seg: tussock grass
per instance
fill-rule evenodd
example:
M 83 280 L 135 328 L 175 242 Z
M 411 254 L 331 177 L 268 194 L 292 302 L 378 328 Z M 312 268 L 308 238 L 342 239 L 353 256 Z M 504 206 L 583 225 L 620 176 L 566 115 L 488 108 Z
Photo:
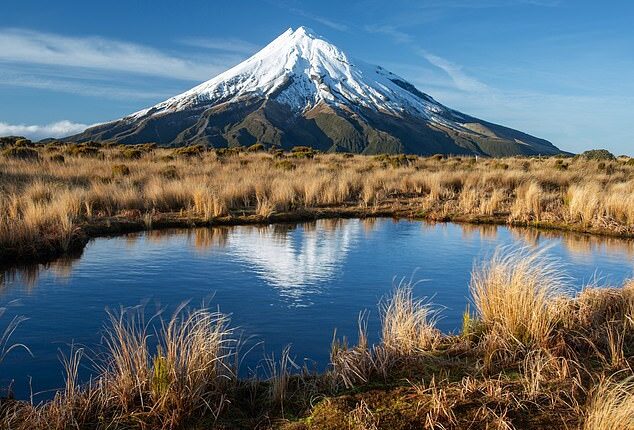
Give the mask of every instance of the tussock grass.
M 347 389 L 368 381 L 377 376 L 387 379 L 399 362 L 406 362 L 416 355 L 434 349 L 441 340 L 441 332 L 435 328 L 435 310 L 426 300 L 416 298 L 413 293 L 413 284 L 401 281 L 395 288 L 391 295 L 383 299 L 379 307 L 381 318 L 381 343 L 370 346 L 368 342 L 367 325 L 368 312 L 360 313 L 358 323 L 358 344 L 349 348 L 347 339 L 339 340 L 335 336 L 331 348 L 331 377 L 335 387 L 341 382 Z
M 78 372 L 85 350 L 71 348 L 70 355 L 61 357 L 66 376 L 66 386 L 50 401 L 39 405 L 23 404 L 4 407 L 2 423 L 13 429 L 45 429 L 94 428 L 106 423 L 109 428 L 126 428 L 135 423 L 143 428 L 163 428 L 168 429 L 181 427 L 194 417 L 211 416 L 216 418 L 226 405 L 228 395 L 235 383 L 235 356 L 236 346 L 227 316 L 207 309 L 189 310 L 180 306 L 168 322 L 162 321 L 153 329 L 152 321 L 156 322 L 158 317 L 145 321 L 142 310 L 131 309 L 109 314 L 109 321 L 104 333 L 104 352 L 95 358 L 97 377 L 86 386 L 78 384 Z
M 353 209 L 362 214 L 392 213 L 444 220 L 451 219 L 554 226 L 592 232 L 634 235 L 634 164 L 617 162 L 609 169 L 599 169 L 598 161 L 582 157 L 565 161 L 569 166 L 562 171 L 549 159 L 514 158 L 495 160 L 443 157 L 376 157 L 310 153 L 312 158 L 296 155 L 306 151 L 290 153 L 230 150 L 209 150 L 201 146 L 186 147 L 175 151 L 145 145 L 126 148 L 82 144 L 59 146 L 64 162 L 47 156 L 50 148 L 34 146 L 17 148 L 33 152 L 39 157 L 21 158 L 10 154 L 0 155 L 0 253 L 0 260 L 19 257 L 30 258 L 60 250 L 65 243 L 75 244 L 87 226 L 108 225 L 114 218 L 140 221 L 142 214 L 153 213 L 160 217 L 211 222 L 220 218 L 258 216 L 263 220 L 276 214 L 328 209 L 332 211 Z M 70 232 L 63 227 L 70 222 L 79 228 Z
M 384 301 L 381 307 L 382 333 L 382 341 L 385 347 L 398 354 L 406 356 L 416 352 L 433 349 L 439 341 L 440 333 L 435 327 L 435 312 L 431 305 L 423 299 L 418 299 L 414 297 L 412 284 L 401 281 L 399 285 L 388 299 Z
M 560 268 L 544 256 L 544 250 L 533 254 L 525 249 L 506 254 L 498 250 L 491 260 L 474 271 L 470 285 L 470 292 L 475 309 L 487 335 L 499 337 L 503 343 L 527 348 L 548 346 L 555 328 L 560 322 L 560 303 L 565 300 L 568 289 L 567 280 Z
M 584 430 L 613 430 L 617 429 L 630 430 L 634 429 L 634 378 L 631 377 L 619 382 L 608 379 L 600 383 L 593 396 L 589 406 L 586 420 L 583 427 Z

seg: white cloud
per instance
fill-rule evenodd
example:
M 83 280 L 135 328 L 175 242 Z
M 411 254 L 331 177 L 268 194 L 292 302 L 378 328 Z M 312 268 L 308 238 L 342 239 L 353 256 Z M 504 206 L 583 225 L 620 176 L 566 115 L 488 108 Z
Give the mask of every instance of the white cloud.
M 32 64 L 94 69 L 132 73 L 185 80 L 200 81 L 206 80 L 223 71 L 237 60 L 235 56 L 215 56 L 215 62 L 194 61 L 169 54 L 154 48 L 138 44 L 99 37 L 72 37 L 49 33 L 18 29 L 0 29 L 0 61 L 11 63 Z
M 107 99 L 122 100 L 159 100 L 173 95 L 175 91 L 158 91 L 120 86 L 107 85 L 102 82 L 94 82 L 69 78 L 65 80 L 48 76 L 41 76 L 26 74 L 4 74 L 0 73 L 0 85 L 39 89 L 96 97 Z
M 490 87 L 464 72 L 462 66 L 457 65 L 441 57 L 419 49 L 418 51 L 419 55 L 423 56 L 428 62 L 444 71 L 452 80 L 458 90 L 479 93 L 493 91 Z
M 0 122 L 0 136 L 13 135 L 24 136 L 31 139 L 40 139 L 50 137 L 62 137 L 82 132 L 91 125 L 76 123 L 66 120 L 65 120 L 44 125 L 26 125 L 22 124 L 16 125 Z
M 228 52 L 233 53 L 250 55 L 256 52 L 260 47 L 257 45 L 240 39 L 232 38 L 214 38 L 194 37 L 190 37 L 179 40 L 182 44 L 198 48 Z
M 288 10 L 292 13 L 319 23 L 328 27 L 334 29 L 338 31 L 345 32 L 349 31 L 349 27 L 346 24 L 332 20 L 328 18 L 310 13 L 304 10 L 296 8 L 291 8 Z
M 462 91 L 479 93 L 493 91 L 489 86 L 464 72 L 463 67 L 452 62 L 446 59 L 431 53 L 417 45 L 415 39 L 409 34 L 400 30 L 396 27 L 389 25 L 369 25 L 364 28 L 368 33 L 374 33 L 383 34 L 389 37 L 396 43 L 409 46 L 416 53 L 426 59 L 429 63 L 445 72 L 451 80 L 455 88 Z

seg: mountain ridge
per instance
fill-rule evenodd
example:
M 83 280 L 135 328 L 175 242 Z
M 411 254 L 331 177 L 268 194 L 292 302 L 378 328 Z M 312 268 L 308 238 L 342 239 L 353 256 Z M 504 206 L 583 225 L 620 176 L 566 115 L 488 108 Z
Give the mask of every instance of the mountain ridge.
M 426 155 L 438 153 L 495 156 L 555 154 L 562 152 L 549 142 L 525 133 L 482 120 L 446 107 L 401 77 L 380 67 L 354 59 L 309 29 L 300 26 L 297 30 L 289 29 L 247 60 L 181 94 L 117 120 L 98 125 L 70 138 L 77 141 L 106 140 L 126 144 L 154 142 L 164 146 L 178 146 L 202 143 L 213 147 L 242 146 L 258 142 L 288 148 L 300 145 L 327 151 L 340 151 L 371 154 L 382 153 L 408 153 Z

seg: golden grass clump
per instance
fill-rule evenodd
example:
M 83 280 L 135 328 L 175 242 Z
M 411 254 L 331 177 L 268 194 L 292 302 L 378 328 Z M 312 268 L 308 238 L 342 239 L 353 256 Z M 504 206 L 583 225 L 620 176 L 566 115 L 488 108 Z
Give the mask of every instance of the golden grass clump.
M 140 309 L 130 309 L 110 314 L 110 321 L 105 330 L 103 352 L 95 359 L 97 377 L 84 387 L 78 384 L 78 370 L 85 350 L 72 348 L 70 356 L 61 356 L 66 375 L 65 389 L 57 393 L 51 401 L 36 405 L 23 403 L 0 409 L 3 414 L 0 423 L 14 429 L 55 429 L 99 427 L 98 423 L 108 423 L 109 428 L 126 428 L 134 422 L 144 428 L 160 428 L 169 429 L 182 427 L 192 417 L 217 416 L 226 405 L 227 395 L 235 383 L 235 342 L 226 315 L 204 309 L 189 311 L 180 306 L 168 322 L 158 322 L 157 317 L 146 322 Z M 152 322 L 159 323 L 152 330 Z
M 423 299 L 415 299 L 413 295 L 413 285 L 402 282 L 388 299 L 381 305 L 382 341 L 385 347 L 401 355 L 407 356 L 416 352 L 433 349 L 440 337 L 440 333 L 435 327 L 435 312 L 431 305 Z
M 599 384 L 589 404 L 587 415 L 583 428 L 585 430 L 634 430 L 634 378 L 631 377 L 619 382 L 608 379 Z
M 472 274 L 472 279 L 469 287 L 472 300 L 479 318 L 487 334 L 497 336 L 504 342 L 508 344 L 527 347 L 548 345 L 552 332 L 560 321 L 560 302 L 567 297 L 566 277 L 562 275 L 557 265 L 545 258 L 543 251 L 531 253 L 526 250 L 521 250 L 505 255 L 498 250 L 490 261 L 484 264 Z
M 435 326 L 435 311 L 430 304 L 423 299 L 416 299 L 413 294 L 413 286 L 409 283 L 401 282 L 388 297 L 384 299 L 380 305 L 381 323 L 381 342 L 377 345 L 369 346 L 367 331 L 368 312 L 363 312 L 359 315 L 358 326 L 358 344 L 349 348 L 346 338 L 341 341 L 335 337 L 332 342 L 330 356 L 331 372 L 329 376 L 333 379 L 335 387 L 341 381 L 345 387 L 350 388 L 369 381 L 372 377 L 377 376 L 387 379 L 396 365 L 426 351 L 433 350 L 441 339 L 441 333 Z

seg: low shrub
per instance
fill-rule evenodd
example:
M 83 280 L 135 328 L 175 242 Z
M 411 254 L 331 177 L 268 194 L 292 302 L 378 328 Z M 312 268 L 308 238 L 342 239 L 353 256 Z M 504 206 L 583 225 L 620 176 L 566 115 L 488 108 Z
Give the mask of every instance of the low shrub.
M 18 140 L 17 138 L 14 144 L 15 147 L 33 147 L 34 145 L 32 141 L 28 139 L 24 138 L 19 138 Z
M 241 151 L 240 147 L 235 147 L 231 148 L 219 148 L 215 151 L 217 156 L 219 157 L 238 156 Z
M 206 148 L 203 144 L 194 145 L 186 146 L 180 148 L 174 149 L 172 155 L 176 156 L 187 157 L 195 157 L 200 156 L 206 152 Z
M 278 161 L 274 164 L 275 168 L 287 171 L 291 171 L 296 169 L 296 166 L 289 160 L 286 159 Z
M 127 147 L 120 150 L 120 157 L 124 159 L 133 160 L 139 159 L 144 155 L 144 151 L 135 147 Z
M 616 157 L 612 153 L 607 150 L 603 149 L 597 149 L 595 150 L 590 150 L 583 152 L 580 156 L 588 159 L 601 160 L 616 160 Z
M 127 176 L 130 174 L 130 170 L 128 166 L 124 164 L 117 164 L 112 166 L 112 172 L 113 176 Z
M 315 155 L 315 153 L 311 151 L 306 151 L 308 152 L 292 152 L 292 153 L 288 155 L 293 158 L 300 158 L 313 159 Z
M 166 178 L 171 179 L 175 179 L 179 177 L 179 175 L 177 169 L 174 165 L 167 165 L 160 171 L 160 175 Z
M 98 157 L 103 156 L 101 152 L 98 148 L 98 146 L 94 146 L 94 142 L 88 142 L 90 143 L 74 144 L 70 144 L 65 148 L 65 152 L 67 155 L 81 157 Z
M 20 159 L 27 160 L 34 160 L 39 159 L 39 155 L 36 149 L 24 146 L 13 146 L 6 148 L 2 151 L 2 155 L 8 158 Z
M 313 148 L 306 146 L 294 146 L 291 150 L 292 153 L 298 153 L 309 152 L 313 152 Z
M 20 136 L 2 136 L 4 137 L 0 137 L 0 147 L 11 146 L 15 145 L 16 141 L 21 139 L 25 139 L 24 137 Z
M 63 155 L 59 154 L 55 154 L 51 156 L 50 155 L 49 160 L 50 162 L 63 164 L 65 162 L 65 158 Z

